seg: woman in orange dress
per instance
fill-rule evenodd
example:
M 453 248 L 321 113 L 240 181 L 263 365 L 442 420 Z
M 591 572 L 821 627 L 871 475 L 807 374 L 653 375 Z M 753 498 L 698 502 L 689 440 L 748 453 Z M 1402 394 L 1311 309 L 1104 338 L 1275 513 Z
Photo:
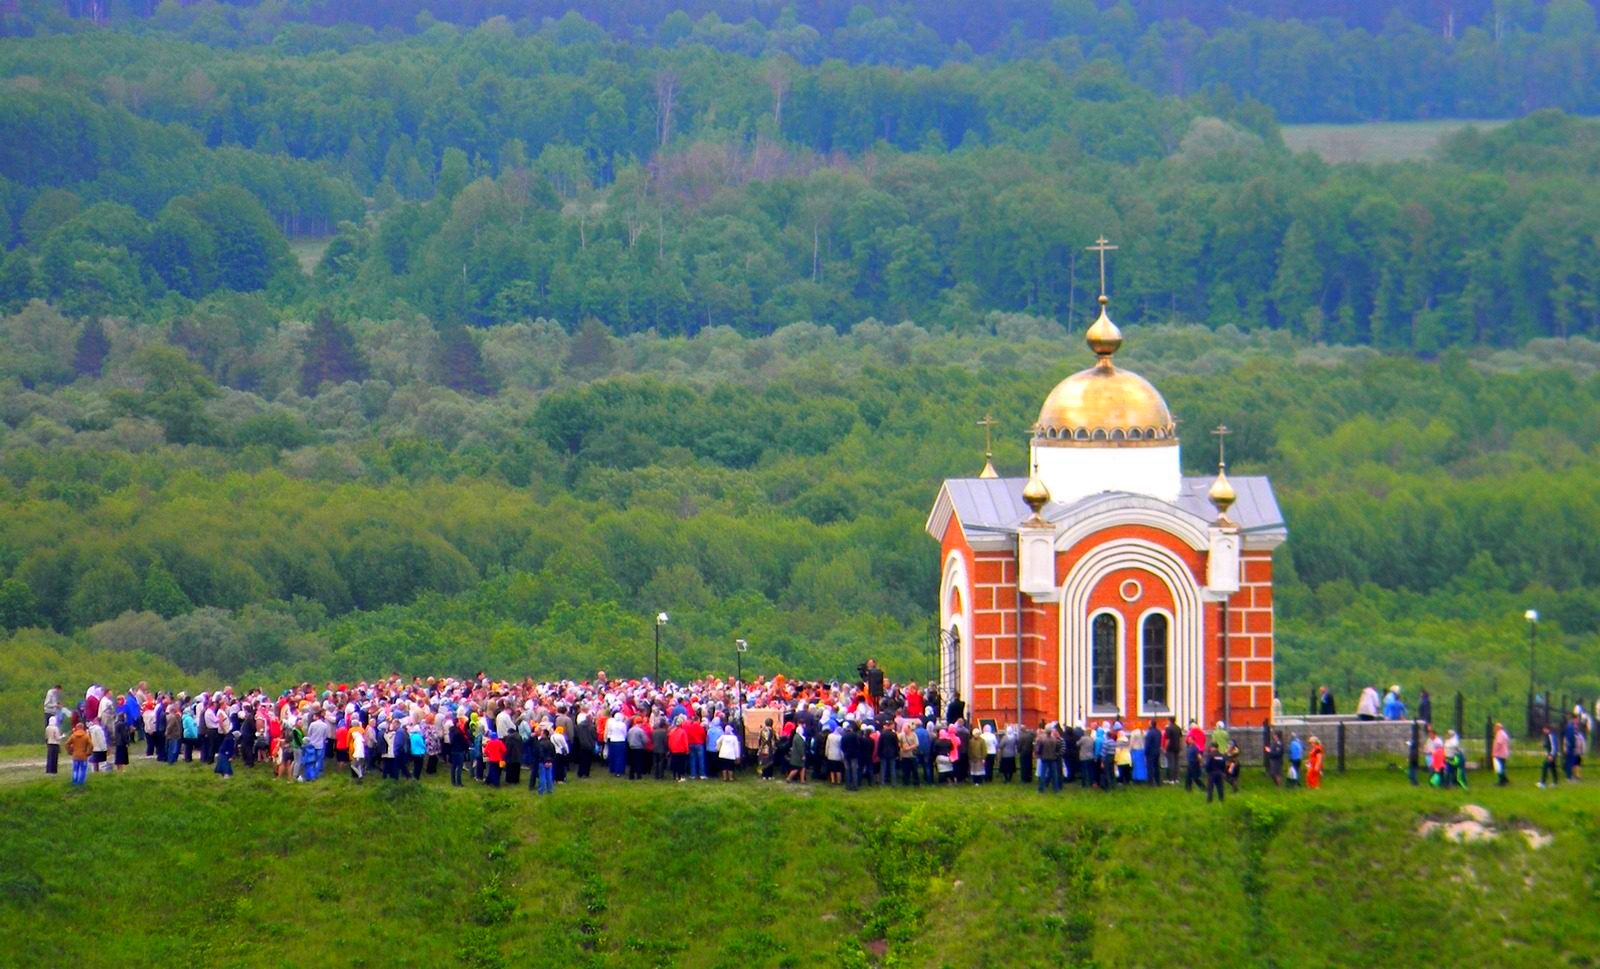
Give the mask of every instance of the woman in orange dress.
M 1320 787 L 1323 770 L 1324 748 L 1317 737 L 1313 736 L 1310 739 L 1310 747 L 1307 762 L 1306 782 L 1308 788 L 1315 789 Z

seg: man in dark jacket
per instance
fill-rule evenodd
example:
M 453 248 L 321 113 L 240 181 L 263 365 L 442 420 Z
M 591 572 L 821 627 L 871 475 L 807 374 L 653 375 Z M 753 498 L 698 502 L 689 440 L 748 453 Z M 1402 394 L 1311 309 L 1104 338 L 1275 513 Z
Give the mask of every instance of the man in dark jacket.
M 863 687 L 871 699 L 873 707 L 876 709 L 884 693 L 884 674 L 878 667 L 875 658 L 869 658 L 865 663 L 858 667 L 858 671 L 861 675 Z
M 1060 792 L 1061 780 L 1057 768 L 1059 763 L 1061 742 L 1054 728 L 1039 732 L 1035 741 L 1033 755 L 1039 764 L 1037 787 L 1038 792 L 1043 793 L 1048 789 L 1056 792 Z
M 1150 785 L 1159 785 L 1161 781 L 1160 756 L 1163 738 L 1158 722 L 1152 719 L 1144 736 L 1144 755 L 1146 767 L 1147 780 Z
M 577 761 L 577 777 L 589 777 L 597 740 L 597 736 L 594 720 L 586 714 L 582 714 L 575 727 L 574 744 L 574 751 Z
M 1022 784 L 1028 784 L 1032 783 L 1034 772 L 1033 768 L 1036 758 L 1034 752 L 1036 737 L 1036 732 L 1024 726 L 1019 731 L 1017 748 L 1021 774 L 1020 779 Z M 1041 731 L 1045 728 L 1041 722 Z
M 847 790 L 853 791 L 858 790 L 861 770 L 860 768 L 862 736 L 856 723 L 851 723 L 846 726 L 841 742 L 841 751 L 844 762 Z
M 877 752 L 881 775 L 881 781 L 886 786 L 892 786 L 895 780 L 896 765 L 899 758 L 899 742 L 894 730 L 887 727 L 881 727 L 879 734 Z
M 665 780 L 668 761 L 668 736 L 669 732 L 666 718 L 661 715 L 655 715 L 652 730 L 653 758 L 653 777 L 657 780 Z
M 1213 791 L 1219 801 L 1225 800 L 1225 789 L 1224 782 L 1227 766 L 1227 759 L 1214 743 L 1208 747 L 1205 764 L 1207 777 L 1206 788 L 1206 795 L 1207 803 L 1211 803 Z
M 1170 718 L 1163 732 L 1166 774 L 1166 783 L 1174 785 L 1178 782 L 1178 765 L 1183 746 L 1183 735 L 1181 729 L 1177 726 L 1175 718 Z

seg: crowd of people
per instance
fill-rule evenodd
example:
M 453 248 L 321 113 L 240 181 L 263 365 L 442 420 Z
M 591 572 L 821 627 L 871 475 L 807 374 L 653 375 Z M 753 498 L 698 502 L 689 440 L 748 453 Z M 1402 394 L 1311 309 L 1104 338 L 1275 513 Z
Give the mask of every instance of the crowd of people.
M 1181 727 L 1174 721 L 1013 724 L 972 723 L 959 693 L 944 699 L 935 685 L 893 684 L 869 661 L 858 683 L 795 681 L 780 675 L 742 683 L 712 677 L 685 683 L 614 680 L 601 671 L 592 680 L 546 682 L 437 677 L 299 686 L 279 692 L 223 688 L 194 694 L 151 689 L 145 682 L 117 694 L 96 683 L 73 703 L 56 686 L 45 696 L 46 772 L 57 773 L 62 747 L 71 760 L 73 783 L 84 784 L 90 772 L 125 769 L 140 744 L 145 758 L 169 765 L 200 762 L 226 779 L 238 764 L 303 784 L 339 772 L 359 783 L 371 772 L 394 782 L 447 771 L 450 784 L 521 785 L 547 795 L 569 779 L 601 771 L 630 780 L 731 781 L 743 771 L 760 779 L 844 786 L 1021 783 L 1052 794 L 1070 785 L 1107 791 L 1128 786 L 1177 785 L 1218 798 L 1239 786 L 1242 752 L 1225 725 Z M 1273 731 L 1260 751 L 1271 783 L 1317 787 L 1322 779 L 1323 747 L 1317 739 Z

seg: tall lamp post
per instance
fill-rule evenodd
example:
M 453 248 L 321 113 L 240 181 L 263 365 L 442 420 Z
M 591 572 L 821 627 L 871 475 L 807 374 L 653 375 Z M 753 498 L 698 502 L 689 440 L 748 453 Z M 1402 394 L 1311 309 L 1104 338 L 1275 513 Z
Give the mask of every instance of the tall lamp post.
M 669 614 L 663 611 L 658 613 L 655 620 L 654 684 L 659 690 L 660 684 L 660 650 L 662 629 L 669 620 Z
M 742 670 L 742 656 L 748 649 L 748 641 L 743 638 L 736 638 L 735 642 L 736 658 L 736 707 L 741 717 L 742 725 L 743 697 Z
M 1534 721 L 1535 692 L 1536 688 L 1536 633 L 1539 616 L 1537 610 L 1529 609 L 1525 611 L 1524 617 L 1528 624 L 1529 634 L 1529 681 L 1527 722 L 1529 736 L 1533 735 L 1535 726 Z

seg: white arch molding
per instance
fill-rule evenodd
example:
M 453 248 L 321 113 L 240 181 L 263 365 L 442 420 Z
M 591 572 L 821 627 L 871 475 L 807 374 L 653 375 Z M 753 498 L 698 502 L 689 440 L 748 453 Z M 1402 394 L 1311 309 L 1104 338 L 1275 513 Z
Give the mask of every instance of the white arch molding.
M 958 550 L 952 550 L 946 558 L 940 590 L 940 630 L 945 633 L 953 629 L 960 635 L 956 669 L 956 679 L 962 698 L 970 707 L 972 684 L 972 615 L 974 607 L 973 590 L 964 559 Z M 944 640 L 940 636 L 940 690 L 943 703 L 948 704 L 950 698 L 944 678 Z M 963 608 L 961 613 L 953 613 L 949 606 L 952 590 L 958 591 Z M 943 710 L 937 713 L 942 718 Z
M 1069 514 L 1056 520 L 1057 531 L 1055 548 L 1059 551 L 1067 551 L 1084 539 L 1106 529 L 1122 526 L 1145 526 L 1173 536 L 1197 552 L 1209 549 L 1208 522 L 1186 511 L 1144 496 L 1118 493 L 1108 493 L 1082 502 Z
M 1124 539 L 1093 549 L 1077 562 L 1064 580 L 1061 599 L 1060 662 L 1060 717 L 1065 724 L 1092 719 L 1090 658 L 1091 638 L 1089 599 L 1098 582 L 1113 571 L 1132 568 L 1146 571 L 1167 587 L 1174 604 L 1169 626 L 1168 658 L 1169 668 L 1169 708 L 1180 723 L 1204 718 L 1204 613 L 1201 590 L 1187 566 L 1170 550 L 1143 539 Z

